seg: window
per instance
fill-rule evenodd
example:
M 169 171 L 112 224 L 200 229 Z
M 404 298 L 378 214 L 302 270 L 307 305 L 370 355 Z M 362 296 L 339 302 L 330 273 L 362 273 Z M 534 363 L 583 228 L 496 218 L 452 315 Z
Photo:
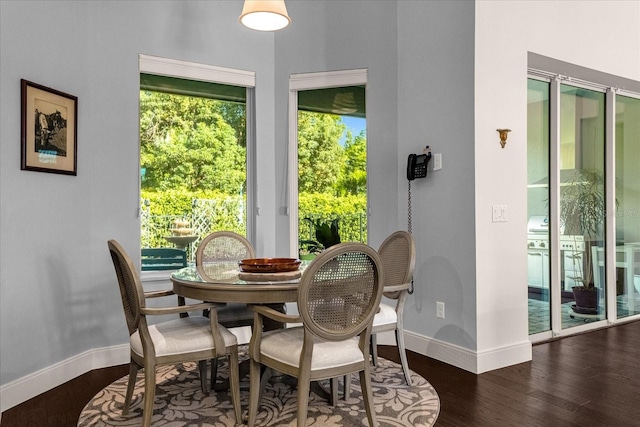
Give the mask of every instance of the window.
M 289 162 L 290 175 L 291 237 L 291 254 L 302 258 L 311 257 L 323 249 L 340 241 L 367 241 L 366 106 L 365 108 L 366 70 L 351 70 L 349 71 L 292 75 L 290 81 L 290 153 L 294 153 Z
M 193 249 L 202 238 L 214 230 L 230 230 L 246 236 L 251 240 L 252 206 L 252 174 L 249 166 L 253 142 L 249 103 L 252 98 L 253 74 L 197 64 L 174 61 L 144 56 L 140 61 L 140 145 L 141 247 L 175 247 L 187 251 L 188 259 L 193 260 Z

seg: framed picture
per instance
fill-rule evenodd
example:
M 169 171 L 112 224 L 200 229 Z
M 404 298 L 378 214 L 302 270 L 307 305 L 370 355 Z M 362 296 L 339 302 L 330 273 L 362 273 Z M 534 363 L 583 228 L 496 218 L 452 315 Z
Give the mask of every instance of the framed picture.
M 77 175 L 77 97 L 22 79 L 21 84 L 21 127 L 21 170 L 28 170 L 73 175 Z

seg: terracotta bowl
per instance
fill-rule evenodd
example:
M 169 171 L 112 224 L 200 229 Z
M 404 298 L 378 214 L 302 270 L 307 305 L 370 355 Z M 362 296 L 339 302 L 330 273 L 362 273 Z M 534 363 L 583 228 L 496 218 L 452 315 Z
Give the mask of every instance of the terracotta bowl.
M 256 258 L 252 259 L 244 259 L 239 262 L 240 271 L 254 273 L 269 273 L 297 271 L 301 262 L 299 259 L 291 258 Z

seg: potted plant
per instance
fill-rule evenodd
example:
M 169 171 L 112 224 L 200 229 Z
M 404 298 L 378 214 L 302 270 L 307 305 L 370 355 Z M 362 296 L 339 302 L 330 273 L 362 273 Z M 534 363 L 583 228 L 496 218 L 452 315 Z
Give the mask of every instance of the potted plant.
M 604 177 L 601 171 L 593 169 L 579 169 L 574 171 L 567 181 L 560 186 L 560 210 L 559 214 L 563 235 L 583 236 L 585 245 L 584 253 L 575 251 L 570 257 L 573 263 L 573 270 L 577 275 L 572 278 L 580 284 L 572 288 L 576 306 L 586 312 L 597 313 L 599 298 L 598 291 L 593 282 L 593 261 L 591 253 L 591 248 L 598 239 L 598 231 L 603 226 L 606 213 L 604 183 Z
M 315 220 L 315 221 L 308 217 L 303 220 L 309 222 L 313 228 L 315 237 L 317 239 L 300 239 L 300 259 L 310 259 L 314 257 L 323 250 L 341 242 L 339 232 L 339 219 L 334 219 L 329 222 L 325 222 L 320 219 Z

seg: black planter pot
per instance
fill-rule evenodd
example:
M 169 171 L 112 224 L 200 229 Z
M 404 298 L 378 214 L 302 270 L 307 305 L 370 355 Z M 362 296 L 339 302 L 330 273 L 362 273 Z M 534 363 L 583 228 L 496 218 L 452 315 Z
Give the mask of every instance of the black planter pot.
M 599 296 L 599 289 L 595 287 L 576 286 L 572 288 L 573 293 L 575 301 L 575 305 L 574 310 L 586 314 L 597 314 L 598 310 Z

